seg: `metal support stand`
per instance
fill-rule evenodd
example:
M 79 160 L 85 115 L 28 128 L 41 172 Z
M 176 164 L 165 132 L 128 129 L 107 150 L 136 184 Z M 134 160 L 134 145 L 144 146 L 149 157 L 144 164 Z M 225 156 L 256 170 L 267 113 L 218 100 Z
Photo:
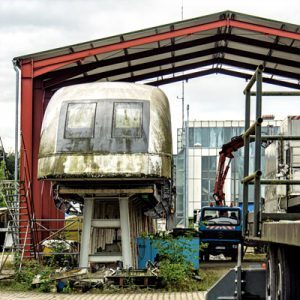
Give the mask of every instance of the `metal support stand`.
M 259 215 L 260 215 L 261 191 L 260 180 L 260 176 L 256 176 L 254 186 L 254 196 L 255 194 L 254 203 L 254 225 L 253 230 L 255 236 L 260 236 L 260 219 Z M 261 118 L 262 112 L 262 73 L 263 67 L 258 67 L 256 73 L 256 119 Z M 261 125 L 257 124 L 255 128 L 255 171 L 257 172 L 261 171 Z
M 127 268 L 132 267 L 131 247 L 130 238 L 130 229 L 129 216 L 128 197 L 120 198 L 119 197 L 120 212 L 121 232 L 122 253 L 123 261 L 123 267 L 127 269 Z
M 252 178 L 255 180 L 254 191 L 254 216 L 253 233 L 256 237 L 260 236 L 260 216 L 259 216 L 261 197 L 260 183 L 261 167 L 261 126 L 262 120 L 261 116 L 262 112 L 262 73 L 264 68 L 263 65 L 259 65 L 256 70 L 256 71 L 248 83 L 243 93 L 246 95 L 245 129 L 244 140 L 245 149 L 244 156 L 244 177 L 243 181 L 244 185 L 243 190 L 243 235 L 245 236 L 247 229 L 248 205 L 248 187 L 249 181 L 245 180 L 249 175 L 249 159 L 250 155 L 249 150 L 250 135 L 255 131 L 255 174 L 257 175 Z M 250 104 L 251 88 L 256 82 L 256 123 L 250 127 Z
M 79 267 L 82 268 L 88 268 L 89 266 L 89 253 L 90 243 L 91 231 L 92 219 L 94 203 L 94 199 L 92 198 L 85 198 L 84 201 L 83 222 L 82 234 L 81 241 L 81 245 L 80 258 Z
M 248 183 L 244 183 L 246 184 L 243 184 L 243 225 L 242 230 L 243 228 L 243 236 L 245 236 L 247 229 L 247 225 L 246 227 L 248 215 Z M 249 138 L 246 134 L 244 137 L 244 177 L 248 176 L 249 172 Z M 250 110 L 251 106 L 250 95 L 249 91 L 246 92 L 245 111 L 245 132 L 247 131 L 250 126 Z
M 242 246 L 240 243 L 238 246 L 238 260 L 236 268 L 236 281 L 235 295 L 237 300 L 241 300 L 242 298 L 242 267 L 241 263 L 242 259 Z

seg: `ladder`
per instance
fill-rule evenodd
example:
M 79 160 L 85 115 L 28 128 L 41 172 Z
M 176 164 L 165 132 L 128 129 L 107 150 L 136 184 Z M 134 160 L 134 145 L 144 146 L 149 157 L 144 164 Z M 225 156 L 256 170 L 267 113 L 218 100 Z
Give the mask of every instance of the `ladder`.
M 5 256 L 9 254 L 5 250 L 10 249 L 14 253 L 20 268 L 22 263 L 23 259 L 27 258 L 28 259 L 36 257 L 36 251 L 34 243 L 34 224 L 29 203 L 27 194 L 25 190 L 24 184 L 25 183 L 11 180 L 0 180 L 0 190 L 4 196 L 5 203 L 7 207 L 9 216 L 9 221 L 7 225 L 7 229 L 1 260 L 0 270 L 2 269 L 6 259 Z M 11 243 L 7 242 L 11 239 Z

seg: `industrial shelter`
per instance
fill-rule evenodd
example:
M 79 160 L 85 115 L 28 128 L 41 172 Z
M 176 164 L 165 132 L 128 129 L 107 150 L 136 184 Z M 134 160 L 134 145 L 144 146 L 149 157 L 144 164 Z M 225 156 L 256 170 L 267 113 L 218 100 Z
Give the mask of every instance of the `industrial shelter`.
M 50 98 L 59 88 L 75 84 L 99 81 L 113 81 L 140 82 L 156 86 L 162 85 L 212 74 L 221 74 L 246 79 L 250 79 L 257 66 L 262 64 L 264 68 L 263 82 L 300 90 L 300 26 L 283 22 L 265 19 L 230 11 L 225 11 L 219 13 L 122 34 L 106 38 L 14 58 L 15 69 L 20 69 L 21 107 L 21 159 L 20 180 L 25 182 L 24 187 L 27 199 L 28 213 L 20 215 L 21 222 L 28 222 L 28 218 L 38 220 L 46 227 L 59 227 L 59 223 L 48 223 L 50 219 L 60 220 L 63 216 L 54 205 L 50 191 L 50 182 L 37 181 L 37 163 L 41 126 L 44 113 Z M 20 226 L 20 235 L 26 236 L 28 246 L 24 252 L 29 251 L 29 245 L 42 238 L 38 235 L 33 239 L 35 226 L 31 226 L 32 232 L 28 234 L 25 226 Z

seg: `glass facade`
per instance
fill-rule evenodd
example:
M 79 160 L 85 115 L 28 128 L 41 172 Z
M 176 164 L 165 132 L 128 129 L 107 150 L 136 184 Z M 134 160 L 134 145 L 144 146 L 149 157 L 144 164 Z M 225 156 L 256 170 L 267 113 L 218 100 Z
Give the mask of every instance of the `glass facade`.
M 201 161 L 202 159 L 202 163 L 201 194 L 201 202 L 202 206 L 207 206 L 213 198 L 214 187 L 216 174 L 216 160 L 217 162 L 216 156 L 202 156 Z
M 206 148 L 221 148 L 223 144 L 229 142 L 233 136 L 237 136 L 244 132 L 244 127 L 206 127 L 200 128 L 196 128 L 189 128 L 189 143 L 190 147 L 196 146 L 200 146 Z
M 228 143 L 233 137 L 241 135 L 244 131 L 244 121 L 193 121 L 189 123 L 188 173 L 188 197 L 189 209 L 188 214 L 191 219 L 194 210 L 209 205 L 213 198 L 214 187 L 219 155 L 222 145 Z M 235 156 L 231 163 L 229 171 L 224 186 L 225 197 L 228 205 L 232 202 L 237 205 L 242 202 L 241 194 L 242 196 L 243 187 L 240 182 L 243 177 L 243 160 L 244 150 L 242 148 L 232 154 Z M 185 138 L 184 132 L 181 127 L 178 131 L 177 143 L 178 153 L 176 163 L 177 167 L 176 174 L 177 197 L 176 204 L 181 216 L 184 208 L 183 204 L 185 200 L 184 186 L 185 174 L 185 148 L 184 150 Z M 281 121 L 268 120 L 263 122 L 266 124 L 262 129 L 262 135 L 268 135 L 277 134 Z M 255 143 L 250 143 L 250 173 L 254 171 L 254 165 Z M 249 198 L 249 202 L 252 202 L 253 192 L 251 192 L 252 186 L 250 186 Z M 262 159 L 262 170 L 264 170 L 264 159 Z M 264 156 L 264 147 L 261 154 Z

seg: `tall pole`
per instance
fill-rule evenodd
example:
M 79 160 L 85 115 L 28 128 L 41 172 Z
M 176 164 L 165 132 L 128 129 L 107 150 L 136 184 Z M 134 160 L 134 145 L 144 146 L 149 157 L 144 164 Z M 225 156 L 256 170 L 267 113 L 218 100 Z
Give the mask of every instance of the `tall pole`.
M 182 0 L 181 11 L 181 20 L 183 20 L 183 11 L 184 7 L 183 4 L 184 0 Z
M 189 209 L 189 105 L 187 105 L 187 117 L 185 129 L 186 134 L 185 137 L 186 140 L 185 145 L 185 201 L 184 205 L 185 211 L 184 217 L 185 215 L 185 227 L 187 228 L 189 225 L 189 215 L 188 217 Z
M 182 129 L 184 132 L 184 81 L 182 81 L 182 98 L 181 96 L 182 102 Z

